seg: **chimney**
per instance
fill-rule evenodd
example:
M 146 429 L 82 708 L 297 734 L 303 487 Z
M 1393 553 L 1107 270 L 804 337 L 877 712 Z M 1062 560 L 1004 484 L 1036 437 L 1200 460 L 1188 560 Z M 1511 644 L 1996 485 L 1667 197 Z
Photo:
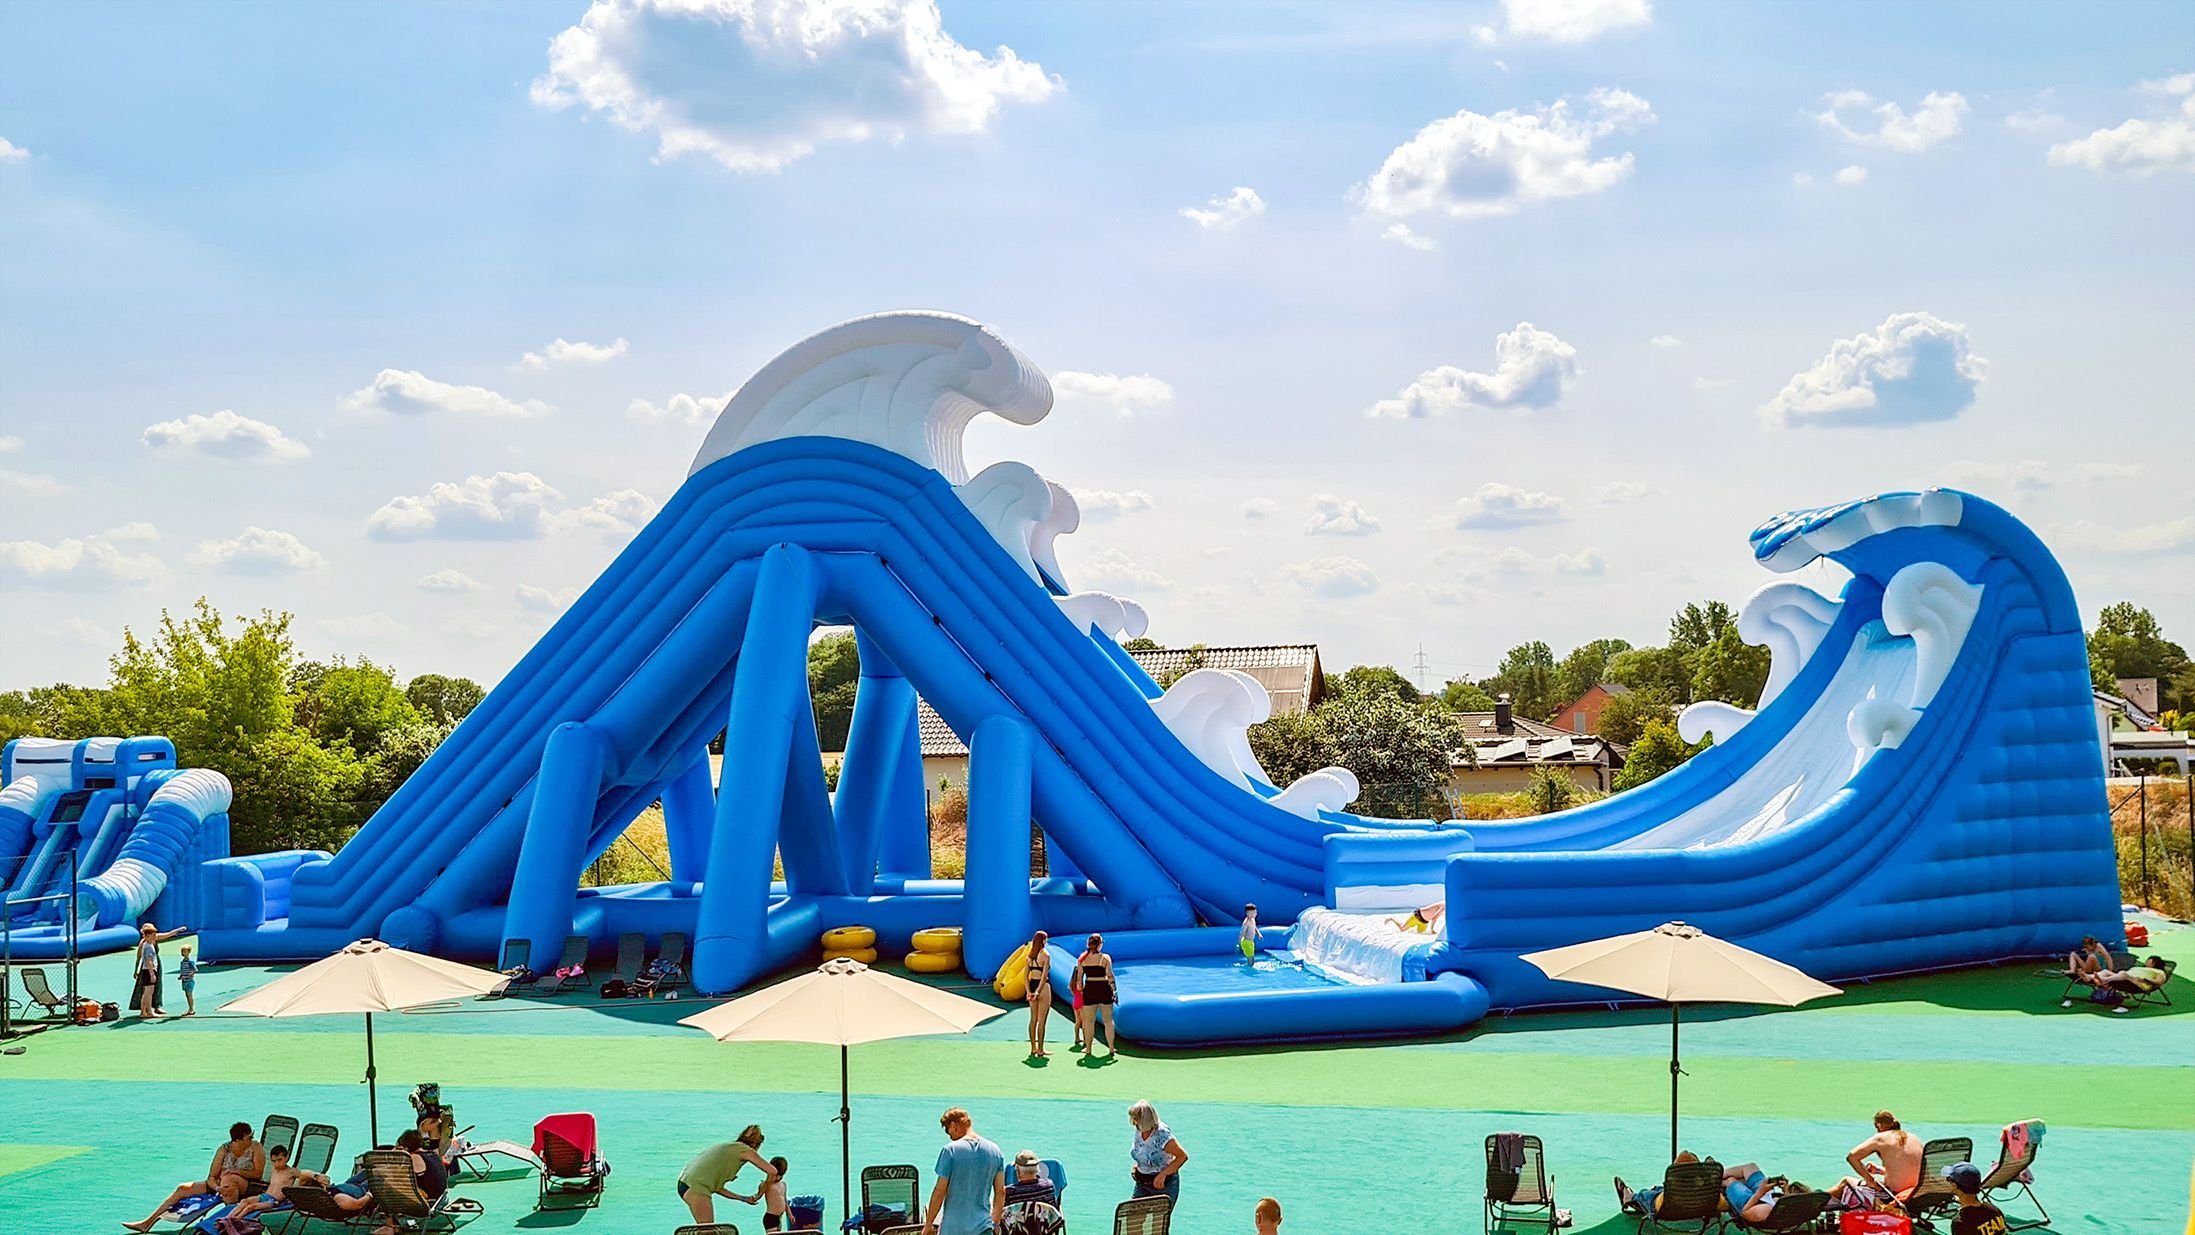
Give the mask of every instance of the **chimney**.
M 1495 728 L 1501 735 L 1511 735 L 1514 731 L 1510 694 L 1503 693 L 1498 696 L 1495 706 Z

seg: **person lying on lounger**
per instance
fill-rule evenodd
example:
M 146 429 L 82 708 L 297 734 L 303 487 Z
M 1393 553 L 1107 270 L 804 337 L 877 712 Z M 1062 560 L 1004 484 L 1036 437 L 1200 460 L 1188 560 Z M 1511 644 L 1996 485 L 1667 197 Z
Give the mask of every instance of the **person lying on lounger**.
M 305 1182 L 327 1187 L 331 1181 L 323 1174 L 296 1168 L 291 1164 L 289 1147 L 277 1144 L 268 1150 L 268 1167 L 267 1188 L 263 1193 L 245 1199 L 226 1216 L 233 1220 L 240 1220 L 259 1212 L 278 1208 L 286 1201 L 285 1190 L 291 1184 Z
M 2143 993 L 2158 990 L 2166 984 L 2170 975 L 2161 956 L 2152 955 L 2141 962 L 2124 970 L 2100 969 L 2088 974 L 2074 977 L 2074 981 L 2097 988 L 2099 1001 L 2117 1001 L 2118 995 L 2106 995 L 2102 993 L 2117 984 L 2123 984 Z M 2124 1005 L 2114 1008 L 2114 1013 L 2123 1013 L 2128 1010 Z M 2073 1000 L 2061 1000 L 2061 1007 L 2071 1007 Z
M 2083 980 L 2099 971 L 2111 970 L 2116 963 L 2110 951 L 2093 936 L 2085 936 L 2082 941 L 2080 947 L 2068 954 L 2066 976 L 2076 980 Z
M 1768 1177 L 1755 1163 L 1745 1163 L 1736 1166 L 1726 1167 L 1724 1173 L 1724 1202 L 1733 1216 L 1745 1222 L 1760 1222 L 1768 1217 L 1777 1202 L 1785 1196 L 1810 1191 L 1804 1184 L 1780 1176 Z
M 1663 1188 L 1658 1184 L 1634 1191 L 1625 1182 L 1621 1177 L 1615 1177 L 1614 1184 L 1620 1207 L 1624 1212 L 1637 1216 L 1650 1216 L 1658 1212 L 1660 1198 Z M 1679 1151 L 1671 1165 L 1686 1165 L 1700 1162 L 1699 1157 L 1691 1151 Z

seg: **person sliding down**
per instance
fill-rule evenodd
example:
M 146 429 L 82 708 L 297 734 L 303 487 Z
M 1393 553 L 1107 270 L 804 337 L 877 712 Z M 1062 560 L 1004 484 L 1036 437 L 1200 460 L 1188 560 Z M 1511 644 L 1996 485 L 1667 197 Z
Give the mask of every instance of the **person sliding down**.
M 1257 944 L 1257 906 L 1253 903 L 1245 906 L 1239 941 L 1239 947 L 1246 961 L 1254 962 Z
M 1438 901 L 1412 911 L 1406 919 L 1390 918 L 1385 919 L 1388 925 L 1399 931 L 1422 933 L 1437 933 L 1445 913 L 1445 901 Z

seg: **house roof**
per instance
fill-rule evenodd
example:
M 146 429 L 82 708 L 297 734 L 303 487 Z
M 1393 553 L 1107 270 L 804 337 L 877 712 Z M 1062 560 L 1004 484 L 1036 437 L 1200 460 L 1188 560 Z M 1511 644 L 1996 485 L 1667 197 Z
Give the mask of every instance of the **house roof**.
M 1297 645 L 1257 645 L 1192 648 L 1159 648 L 1132 650 L 1129 655 L 1153 678 L 1160 679 L 1196 668 L 1230 669 L 1247 673 L 1265 687 L 1272 702 L 1273 715 L 1303 713 L 1324 694 L 1324 681 L 1316 644 Z M 917 704 L 922 756 L 927 757 L 965 757 L 968 748 L 925 699 Z
M 1513 734 L 1501 735 L 1496 728 L 1496 713 L 1489 711 L 1471 711 L 1455 713 L 1465 726 L 1466 733 L 1471 735 L 1474 741 L 1484 738 L 1504 738 L 1517 735 L 1547 738 L 1579 736 L 1553 725 L 1532 720 L 1520 715 L 1513 715 L 1512 724 Z
M 1477 766 L 1483 768 L 1602 764 L 1621 766 L 1620 752 L 1613 744 L 1594 736 L 1556 733 L 1551 736 L 1520 732 L 1507 736 L 1495 734 L 1471 739 L 1470 744 L 1477 754 Z M 1460 768 L 1472 766 L 1461 749 L 1452 754 L 1452 765 Z

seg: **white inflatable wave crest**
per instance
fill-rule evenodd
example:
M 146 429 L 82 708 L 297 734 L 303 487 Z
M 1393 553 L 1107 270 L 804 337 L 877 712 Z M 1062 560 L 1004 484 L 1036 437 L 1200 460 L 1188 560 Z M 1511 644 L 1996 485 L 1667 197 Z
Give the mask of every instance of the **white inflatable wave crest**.
M 1313 819 L 1323 810 L 1338 810 L 1356 797 L 1360 788 L 1356 776 L 1344 767 L 1328 767 L 1304 775 L 1282 790 L 1275 786 L 1248 744 L 1247 728 L 1271 717 L 1270 697 L 1260 682 L 1240 670 L 1205 668 L 1186 673 L 1150 703 L 1154 713 L 1199 761 L 1232 784 L 1302 818 Z

